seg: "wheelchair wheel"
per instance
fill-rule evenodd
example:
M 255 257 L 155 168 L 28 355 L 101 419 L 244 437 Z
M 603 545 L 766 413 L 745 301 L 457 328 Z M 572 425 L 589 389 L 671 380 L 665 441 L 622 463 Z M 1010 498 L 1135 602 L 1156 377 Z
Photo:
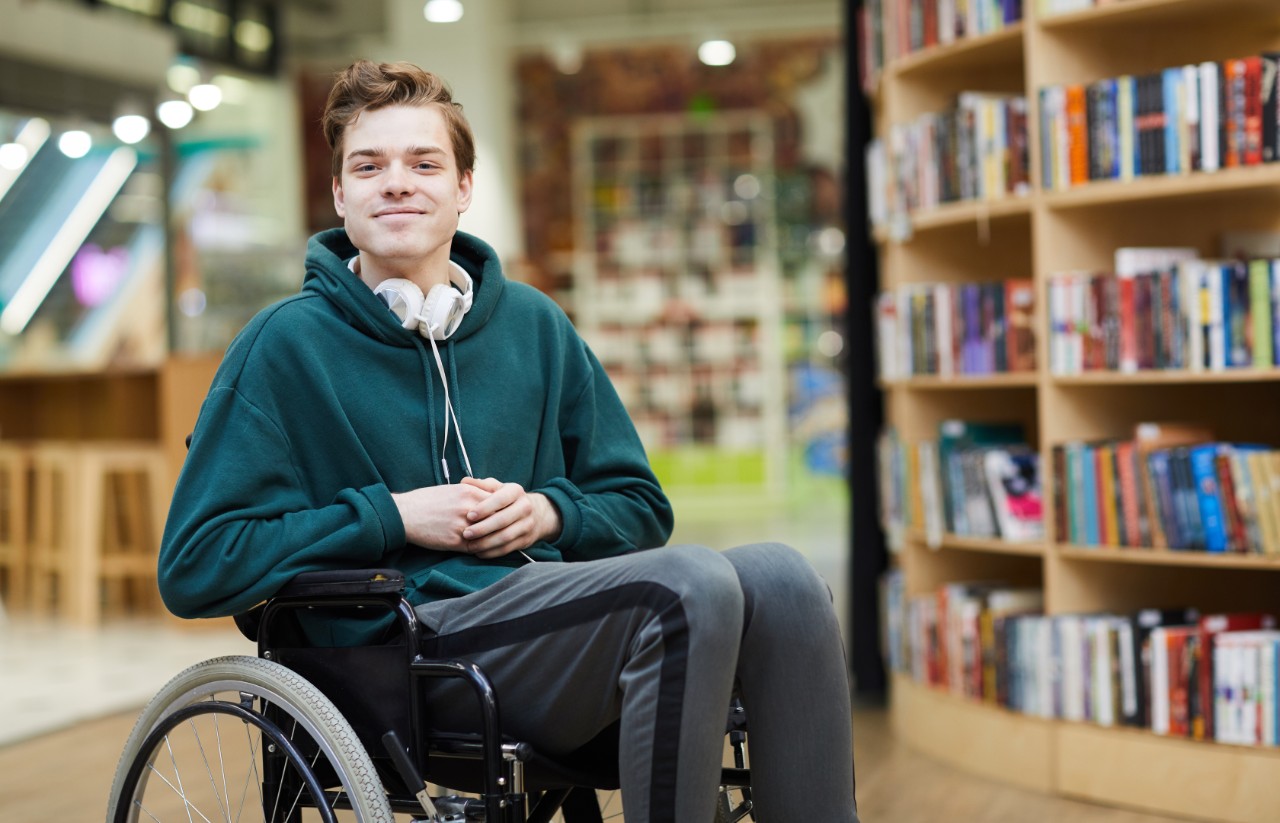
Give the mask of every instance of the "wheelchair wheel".
M 585 798 L 570 798 L 560 812 L 553 818 L 552 823 L 596 823 L 622 819 L 622 809 L 621 794 L 619 790 L 596 791 L 598 807 L 589 807 L 583 802 Z M 750 809 L 744 810 L 730 788 L 722 787 L 718 794 L 712 823 L 734 823 L 747 817 Z
M 265 821 L 271 823 L 342 820 L 363 823 L 394 823 L 393 814 L 373 763 L 349 725 L 329 699 L 298 674 L 266 659 L 233 655 L 198 663 L 175 676 L 144 708 L 127 741 L 112 783 L 107 819 L 111 823 L 143 821 Z

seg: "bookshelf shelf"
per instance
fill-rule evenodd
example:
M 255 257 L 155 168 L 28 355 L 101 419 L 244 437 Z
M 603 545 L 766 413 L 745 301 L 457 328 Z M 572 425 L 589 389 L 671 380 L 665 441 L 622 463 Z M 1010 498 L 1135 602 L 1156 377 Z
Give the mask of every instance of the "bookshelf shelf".
M 969 537 L 948 533 L 943 535 L 939 549 L 1031 556 L 1044 556 L 1045 544 L 1041 542 L 1029 542 L 1021 543 L 995 539 Z M 926 539 L 922 531 L 913 531 L 910 537 L 923 543 Z
M 981 228 L 983 224 L 1002 219 L 1028 216 L 1032 209 L 1033 203 L 1031 197 L 1008 197 L 997 199 L 948 203 L 931 209 L 914 212 L 909 216 L 912 232 L 917 233 L 969 224 Z
M 1222 371 L 1207 371 L 1195 372 L 1179 370 L 1156 371 L 1146 370 L 1129 373 L 1111 372 L 1092 372 L 1080 374 L 1051 376 L 1050 381 L 1055 385 L 1067 387 L 1077 386 L 1085 387 L 1138 386 L 1200 384 L 1258 383 L 1270 383 L 1280 381 L 1280 369 L 1253 369 L 1241 368 Z
M 1051 15 L 1039 21 L 1040 28 L 1046 31 L 1080 33 L 1121 26 L 1130 27 L 1146 23 L 1168 24 L 1173 23 L 1184 25 L 1196 19 L 1216 19 L 1223 15 L 1252 14 L 1262 18 L 1269 12 L 1274 13 L 1273 0 L 1122 0 L 1110 4 L 1072 12 Z
M 950 390 L 973 390 L 1019 388 L 1030 388 L 1037 385 L 1038 377 L 1035 372 L 1017 372 L 1011 373 L 971 376 L 936 377 L 924 376 L 881 381 L 882 388 L 891 389 L 922 390 L 927 391 Z
M 1203 172 L 1177 175 L 1163 175 L 1127 181 L 1099 181 L 1065 190 L 1044 193 L 1040 197 L 1048 208 L 1055 209 L 1084 208 L 1112 204 L 1137 204 L 1146 201 L 1173 199 L 1192 201 L 1259 193 L 1271 197 L 1280 197 L 1280 167 L 1273 164 L 1268 166 L 1225 169 L 1210 173 Z
M 989 34 L 959 39 L 951 43 L 908 54 L 892 62 L 891 69 L 897 78 L 914 78 L 929 74 L 965 70 L 997 64 L 1021 65 L 1023 49 L 1023 23 L 1016 23 Z
M 1207 567 L 1267 571 L 1280 571 L 1280 556 L 1276 556 L 1203 552 L 1102 546 L 1080 546 L 1056 543 L 1054 550 L 1059 557 L 1104 563 L 1145 564 L 1203 568 Z
M 1055 479 L 1049 465 L 1057 444 L 1130 439 L 1140 423 L 1167 421 L 1205 427 L 1220 441 L 1280 446 L 1280 368 L 1051 374 L 1050 307 L 1052 278 L 1073 272 L 1107 272 L 1122 247 L 1193 247 L 1202 259 L 1220 258 L 1245 235 L 1280 239 L 1280 162 L 1228 167 L 1224 145 L 1220 171 L 1141 175 L 1126 181 L 1088 182 L 1058 191 L 1039 187 L 1044 162 L 1041 130 L 1040 91 L 1051 86 L 1086 86 L 1105 80 L 1280 51 L 1280 3 L 1275 0 L 1116 0 L 1086 10 L 1039 18 L 1039 3 L 1024 2 L 1025 22 L 999 32 L 907 54 L 889 62 L 880 79 L 875 105 L 877 131 L 887 162 L 876 215 L 889 223 L 871 230 L 880 256 L 881 290 L 911 295 L 937 283 L 949 288 L 1030 277 L 1035 287 L 1036 372 L 882 380 L 886 421 L 902 444 L 920 444 L 936 437 L 944 420 L 1020 425 L 1040 459 L 1046 538 L 1033 544 L 945 535 L 934 551 L 915 518 L 926 503 L 907 497 L 910 527 L 895 533 L 905 601 L 937 594 L 940 615 L 953 584 L 995 580 L 1043 589 L 1045 614 L 1130 614 L 1143 607 L 1192 606 L 1204 613 L 1257 610 L 1280 615 L 1280 556 L 1077 545 L 1055 531 Z M 1247 823 L 1273 823 L 1280 805 L 1280 748 L 1256 748 L 1162 736 L 1147 730 L 1044 719 L 950 693 L 895 670 L 891 678 L 893 727 L 912 747 L 974 773 L 1023 787 L 1167 815 Z M 903 165 L 893 165 L 893 142 L 925 116 L 944 112 L 960 92 L 1026 95 L 1031 191 L 1025 196 L 960 201 L 902 214 L 902 203 L 933 202 L 899 181 L 931 181 L 933 155 L 896 153 Z M 954 152 L 936 167 L 945 175 L 973 159 Z M 914 478 L 927 452 L 917 451 L 898 477 Z M 908 0 L 882 0 L 886 14 L 919 5 Z M 900 307 L 892 318 L 918 316 Z

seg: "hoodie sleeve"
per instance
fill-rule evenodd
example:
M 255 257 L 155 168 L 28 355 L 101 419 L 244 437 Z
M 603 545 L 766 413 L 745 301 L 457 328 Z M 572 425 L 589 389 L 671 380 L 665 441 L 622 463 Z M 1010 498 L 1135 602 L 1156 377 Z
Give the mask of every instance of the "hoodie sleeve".
M 665 545 L 673 526 L 673 511 L 652 470 L 631 419 L 598 360 L 586 350 L 587 368 L 583 387 L 577 397 L 562 410 L 561 431 L 567 475 L 550 480 L 539 491 L 552 500 L 562 515 L 562 532 L 553 545 L 570 561 L 595 559 Z
M 230 615 L 247 609 L 268 597 L 299 572 L 375 565 L 388 548 L 404 545 L 403 525 L 386 486 L 380 485 L 342 490 L 319 508 L 305 499 L 286 436 L 274 422 L 232 387 L 214 388 L 206 400 L 176 488 L 162 542 L 158 567 L 160 591 L 167 607 L 178 616 L 191 618 Z

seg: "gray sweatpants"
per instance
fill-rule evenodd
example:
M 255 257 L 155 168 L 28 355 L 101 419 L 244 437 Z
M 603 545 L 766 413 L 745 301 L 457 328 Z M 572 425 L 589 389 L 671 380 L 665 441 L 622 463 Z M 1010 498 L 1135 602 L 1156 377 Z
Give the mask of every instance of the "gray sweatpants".
M 429 655 L 475 660 L 494 682 L 502 707 L 504 731 L 552 755 L 574 751 L 619 718 L 621 783 L 625 819 L 630 823 L 705 823 L 712 820 L 729 702 L 736 680 L 748 719 L 755 818 L 763 823 L 855 823 L 850 693 L 843 648 L 828 588 L 801 554 L 781 544 L 755 544 L 720 552 L 699 546 L 677 546 L 585 563 L 535 563 L 521 568 L 499 583 L 473 594 L 416 608 L 429 633 L 424 652 Z M 457 684 L 436 686 L 447 708 L 432 713 L 434 726 L 452 715 L 464 726 L 472 722 L 474 698 Z

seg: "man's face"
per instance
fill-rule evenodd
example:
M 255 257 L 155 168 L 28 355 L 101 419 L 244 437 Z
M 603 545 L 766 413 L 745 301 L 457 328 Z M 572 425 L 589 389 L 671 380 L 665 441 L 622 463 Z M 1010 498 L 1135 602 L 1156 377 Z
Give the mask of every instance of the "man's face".
M 457 228 L 460 214 L 469 206 L 472 190 L 471 171 L 460 174 L 443 116 L 436 105 L 417 106 L 397 105 L 363 112 L 346 128 L 343 139 L 343 163 L 340 177 L 333 181 L 335 207 L 354 246 L 361 251 L 366 274 L 378 277 L 413 275 L 434 262 L 447 260 L 449 244 Z

